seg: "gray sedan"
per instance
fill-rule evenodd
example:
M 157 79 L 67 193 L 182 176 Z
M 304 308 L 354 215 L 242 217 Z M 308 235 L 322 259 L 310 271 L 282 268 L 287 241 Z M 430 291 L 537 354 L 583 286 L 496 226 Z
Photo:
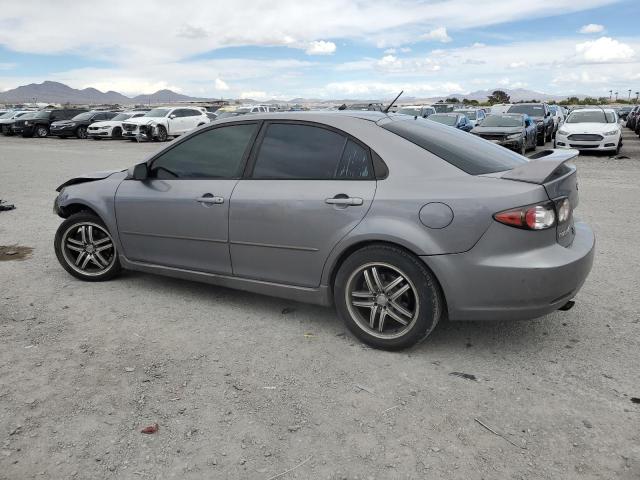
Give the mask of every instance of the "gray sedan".
M 578 199 L 576 168 L 568 162 L 578 152 L 543 150 L 532 160 L 474 136 L 422 118 L 376 112 L 273 112 L 214 121 L 179 139 L 129 170 L 100 172 L 71 179 L 59 187 L 54 210 L 64 219 L 55 236 L 55 251 L 62 266 L 75 277 L 89 281 L 112 279 L 122 268 L 166 275 L 325 305 L 334 304 L 350 330 L 363 341 L 380 349 L 406 348 L 426 338 L 441 319 L 462 320 L 530 319 L 570 306 L 592 267 L 595 238 L 589 226 L 573 218 Z

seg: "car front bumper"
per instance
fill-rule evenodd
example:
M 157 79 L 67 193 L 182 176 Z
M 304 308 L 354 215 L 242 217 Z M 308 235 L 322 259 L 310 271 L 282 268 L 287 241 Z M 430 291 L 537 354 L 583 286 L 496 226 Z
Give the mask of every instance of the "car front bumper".
M 501 230 L 512 227 L 492 225 L 477 245 L 466 253 L 420 257 L 432 270 L 440 282 L 444 292 L 450 320 L 522 320 L 540 317 L 559 309 L 576 295 L 585 281 L 591 269 L 594 257 L 595 237 L 590 227 L 583 222 L 576 222 L 574 242 L 568 247 L 555 244 L 529 250 L 508 250 L 501 252 L 500 244 Z M 541 232 L 522 231 L 515 233 L 535 235 Z
M 51 126 L 50 129 L 50 135 L 53 136 L 61 136 L 59 135 L 69 136 L 74 135 L 76 130 L 77 126 Z
M 593 141 L 571 140 L 565 135 L 561 135 L 557 133 L 556 136 L 556 148 L 584 150 L 607 151 L 616 150 L 620 139 L 617 135 L 603 136 L 603 140 Z

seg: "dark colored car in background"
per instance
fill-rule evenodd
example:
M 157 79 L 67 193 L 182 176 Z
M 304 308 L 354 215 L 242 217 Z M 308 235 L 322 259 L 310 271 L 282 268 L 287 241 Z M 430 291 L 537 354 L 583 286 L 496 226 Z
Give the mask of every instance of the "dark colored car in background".
M 535 150 L 537 141 L 537 128 L 535 123 L 525 114 L 493 114 L 486 117 L 482 124 L 475 127 L 471 130 L 471 133 L 497 144 L 515 151 L 524 155 L 530 148 Z
M 429 116 L 428 119 L 429 120 L 446 125 L 468 132 L 472 131 L 473 125 L 464 114 L 456 113 L 437 113 Z
M 95 122 L 109 120 L 116 116 L 118 112 L 100 111 L 90 111 L 88 112 L 81 113 L 68 120 L 55 121 L 51 124 L 50 131 L 50 135 L 59 137 L 60 138 L 66 138 L 70 136 L 76 136 L 77 138 L 84 139 L 88 138 L 88 126 Z
M 537 144 L 542 147 L 546 142 L 551 141 L 553 137 L 555 126 L 549 107 L 546 103 L 523 103 L 519 104 L 516 104 L 510 107 L 507 113 L 518 113 L 527 115 L 537 124 Z
M 640 105 L 636 105 L 627 115 L 626 120 L 626 126 L 631 129 L 634 130 L 636 126 L 637 120 L 640 113 Z
M 24 137 L 31 137 L 36 136 L 41 138 L 48 137 L 51 124 L 56 121 L 67 120 L 87 111 L 86 109 L 55 109 L 53 110 L 42 110 L 24 116 L 16 120 L 13 126 L 13 130 L 15 134 L 20 134 Z
M 617 110 L 618 117 L 621 119 L 626 120 L 626 119 L 628 115 L 634 107 L 630 105 L 628 106 L 623 106 L 618 109 Z

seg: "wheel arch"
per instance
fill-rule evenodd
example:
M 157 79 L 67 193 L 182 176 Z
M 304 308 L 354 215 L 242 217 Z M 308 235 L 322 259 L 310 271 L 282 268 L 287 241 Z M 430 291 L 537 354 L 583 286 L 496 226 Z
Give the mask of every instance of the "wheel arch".
M 328 270 L 327 279 L 327 284 L 331 293 L 332 300 L 333 302 L 333 290 L 337 274 L 341 266 L 348 257 L 357 251 L 363 248 L 376 245 L 394 247 L 402 250 L 421 261 L 433 276 L 440 290 L 444 304 L 443 312 L 448 315 L 448 305 L 446 292 L 442 284 L 424 256 L 419 255 L 409 247 L 401 243 L 392 240 L 374 239 L 367 239 L 358 241 L 348 246 L 341 251 L 339 253 L 331 263 Z
M 65 219 L 70 217 L 70 216 L 84 211 L 95 215 L 99 218 L 104 222 L 104 221 L 95 209 L 83 203 L 79 202 L 75 202 L 64 206 L 58 206 L 57 213 L 60 217 Z

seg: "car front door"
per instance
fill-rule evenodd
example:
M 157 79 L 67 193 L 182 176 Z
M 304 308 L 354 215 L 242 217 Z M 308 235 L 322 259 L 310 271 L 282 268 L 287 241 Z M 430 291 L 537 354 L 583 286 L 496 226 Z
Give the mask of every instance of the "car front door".
M 369 149 L 343 133 L 315 124 L 300 122 L 270 122 L 263 126 L 251 161 L 248 175 L 237 184 L 232 196 L 229 221 L 230 248 L 234 275 L 273 282 L 309 287 L 319 286 L 324 263 L 334 246 L 363 219 L 373 200 L 376 187 Z
M 148 179 L 141 181 L 132 179 L 123 181 L 116 192 L 115 203 L 119 237 L 126 257 L 133 261 L 197 271 L 231 274 L 228 238 L 228 214 L 231 194 L 243 171 L 246 159 L 258 128 L 257 122 L 243 122 L 230 125 L 223 125 L 202 131 L 167 149 L 148 162 Z

